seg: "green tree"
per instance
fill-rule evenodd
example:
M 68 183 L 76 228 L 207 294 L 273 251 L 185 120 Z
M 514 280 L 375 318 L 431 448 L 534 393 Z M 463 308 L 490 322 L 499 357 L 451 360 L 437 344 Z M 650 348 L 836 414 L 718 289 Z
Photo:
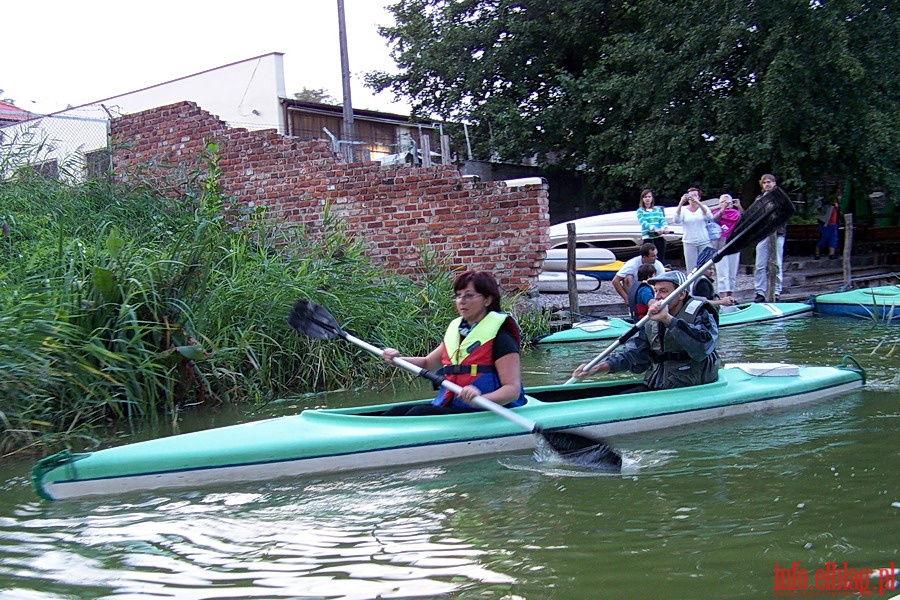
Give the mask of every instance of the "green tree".
M 300 92 L 294 93 L 293 97 L 297 100 L 311 102 L 316 102 L 326 104 L 340 105 L 341 102 L 332 97 L 325 88 L 312 89 L 304 87 Z
M 534 155 L 549 156 L 564 166 L 584 168 L 593 178 L 599 196 L 619 196 L 624 190 L 648 185 L 670 194 L 692 182 L 708 189 L 738 189 L 768 170 L 777 173 L 781 181 L 796 189 L 826 176 L 852 179 L 866 185 L 881 184 L 900 192 L 900 118 L 898 25 L 888 2 L 803 0 L 567 0 L 401 0 L 390 7 L 397 25 L 380 29 L 389 42 L 399 73 L 372 73 L 367 79 L 371 86 L 409 99 L 417 113 L 468 121 L 481 157 L 494 154 L 510 160 Z

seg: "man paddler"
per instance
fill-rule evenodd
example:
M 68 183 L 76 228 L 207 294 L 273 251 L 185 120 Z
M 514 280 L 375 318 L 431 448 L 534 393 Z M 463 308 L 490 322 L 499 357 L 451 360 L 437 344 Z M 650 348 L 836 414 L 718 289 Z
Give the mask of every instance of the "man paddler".
M 721 362 L 716 350 L 718 338 L 718 314 L 705 298 L 693 298 L 686 289 L 666 305 L 662 302 L 688 279 L 683 272 L 674 270 L 648 280 L 656 292 L 648 307 L 649 321 L 623 345 L 622 350 L 586 371 L 586 364 L 579 365 L 572 377 L 580 378 L 598 373 L 613 373 L 628 370 L 635 373 L 646 372 L 643 384 L 625 391 L 634 392 L 677 388 L 716 382 Z

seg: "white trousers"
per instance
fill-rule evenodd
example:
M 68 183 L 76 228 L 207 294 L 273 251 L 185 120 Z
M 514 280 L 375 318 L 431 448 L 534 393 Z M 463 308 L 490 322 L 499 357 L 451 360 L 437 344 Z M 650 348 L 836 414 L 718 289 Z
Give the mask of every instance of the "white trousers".
M 724 257 L 716 264 L 717 285 L 717 289 L 719 293 L 726 292 L 734 292 L 736 284 L 736 280 L 740 266 L 740 252 L 736 252 L 732 254 Z M 716 243 L 716 249 L 720 250 L 725 244 L 721 238 Z M 724 242 L 727 242 L 727 237 Z
M 707 241 L 699 244 L 689 243 L 683 243 L 683 249 L 685 260 L 685 273 L 691 273 L 697 266 L 697 260 L 700 252 L 704 249 L 711 246 L 711 242 Z

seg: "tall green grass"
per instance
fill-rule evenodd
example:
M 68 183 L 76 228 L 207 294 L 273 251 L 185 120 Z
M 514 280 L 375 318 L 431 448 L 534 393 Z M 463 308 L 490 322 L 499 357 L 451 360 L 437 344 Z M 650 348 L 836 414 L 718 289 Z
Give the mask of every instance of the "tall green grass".
M 225 402 L 260 403 L 295 392 L 365 385 L 367 381 L 397 374 L 383 363 L 347 342 L 310 340 L 295 334 L 284 321 L 295 299 L 302 296 L 326 307 L 344 328 L 373 343 L 400 348 L 407 354 L 425 354 L 439 342 L 447 322 L 456 315 L 451 299 L 452 273 L 425 247 L 423 275 L 415 280 L 386 272 L 365 256 L 363 244 L 326 212 L 322 228 L 312 232 L 300 225 L 272 225 L 262 209 L 246 209 L 221 192 L 216 147 L 209 146 L 203 169 L 170 186 L 188 190 L 183 198 L 167 198 L 146 187 L 100 182 L 66 185 L 25 170 L 0 183 L 0 220 L 8 224 L 0 248 L 0 447 L 4 454 L 21 448 L 88 444 L 111 425 L 157 423 L 192 405 Z

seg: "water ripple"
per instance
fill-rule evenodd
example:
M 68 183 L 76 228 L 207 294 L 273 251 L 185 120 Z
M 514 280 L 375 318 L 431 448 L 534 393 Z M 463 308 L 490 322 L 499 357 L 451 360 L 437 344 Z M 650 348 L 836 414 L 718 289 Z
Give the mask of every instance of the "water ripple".
M 439 470 L 418 469 L 410 472 L 319 482 L 290 489 L 283 486 L 257 493 L 214 492 L 188 499 L 156 497 L 132 504 L 79 504 L 90 511 L 84 516 L 52 516 L 62 511 L 53 504 L 43 517 L 29 514 L 27 520 L 5 519 L 0 524 L 0 550 L 3 556 L 0 578 L 23 572 L 37 585 L 41 579 L 97 592 L 96 598 L 239 598 L 323 597 L 332 598 L 422 597 L 447 594 L 478 584 L 511 584 L 514 579 L 481 563 L 486 551 L 471 542 L 448 534 L 446 522 L 455 512 L 435 507 L 454 500 L 459 493 L 439 483 L 427 483 Z

